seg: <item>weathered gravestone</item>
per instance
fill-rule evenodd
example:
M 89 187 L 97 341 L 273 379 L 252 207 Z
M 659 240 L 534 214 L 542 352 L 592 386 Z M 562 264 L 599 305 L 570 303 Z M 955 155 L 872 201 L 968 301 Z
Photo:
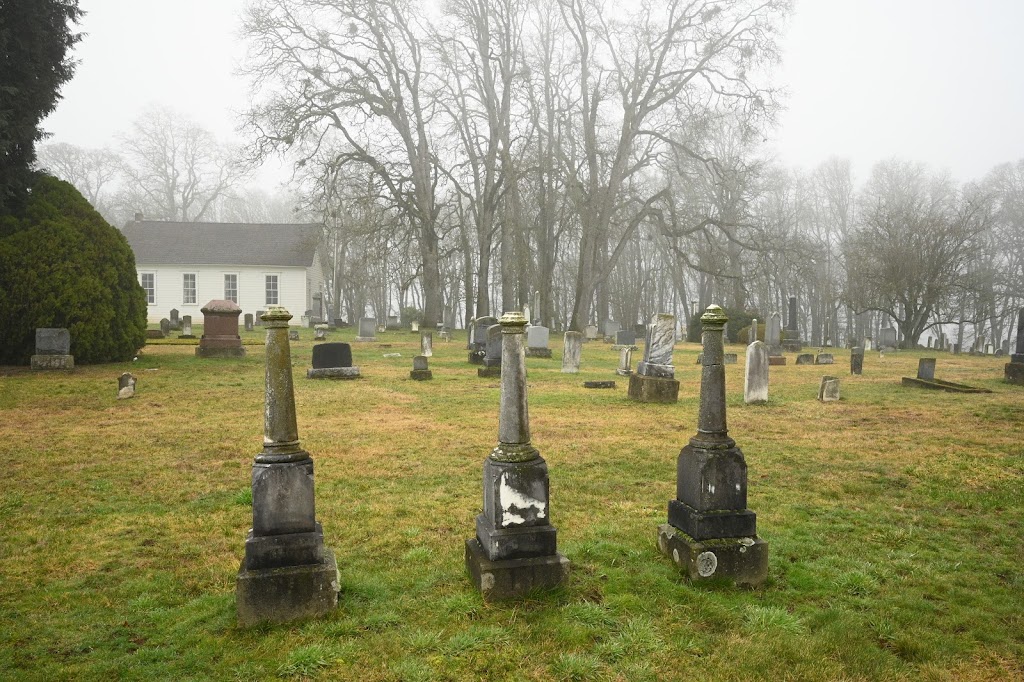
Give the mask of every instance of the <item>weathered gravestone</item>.
M 784 351 L 799 353 L 802 349 L 802 343 L 797 322 L 797 301 L 796 297 L 790 297 L 788 315 L 787 326 L 782 335 L 782 347 Z
M 279 623 L 327 614 L 337 606 L 339 576 L 334 553 L 324 545 L 322 527 L 315 519 L 314 467 L 312 457 L 299 446 L 289 343 L 287 335 L 290 313 L 282 307 L 270 308 L 261 318 L 267 328 L 266 351 L 265 425 L 262 452 L 255 457 L 252 472 L 252 501 L 253 523 L 245 542 L 245 554 L 236 581 L 236 602 L 239 625 L 245 627 L 265 623 Z
M 361 377 L 359 368 L 353 365 L 351 346 L 347 343 L 330 342 L 313 345 L 312 354 L 312 368 L 307 370 L 307 379 L 352 379 Z
M 583 336 L 580 332 L 570 331 L 564 333 L 563 346 L 563 352 L 561 373 L 578 373 L 580 367 Z
M 177 309 L 170 309 L 170 321 L 171 329 L 175 330 L 179 330 L 181 327 L 181 323 L 179 317 L 180 311 Z
M 840 382 L 837 377 L 827 376 L 822 376 L 819 387 L 818 400 L 822 402 L 840 401 Z
M 1016 341 L 1014 352 L 1010 357 L 1010 362 L 1005 364 L 1004 369 L 1004 380 L 1008 383 L 1019 385 L 1024 385 L 1024 309 L 1020 309 L 1018 319 Z
M 742 452 L 728 435 L 726 413 L 725 371 L 723 363 L 723 330 L 727 318 L 719 306 L 711 305 L 701 318 L 704 361 L 702 368 L 700 403 L 697 432 L 679 454 L 677 462 L 677 497 L 669 502 L 668 522 L 658 528 L 658 546 L 662 553 L 670 557 L 691 581 L 718 579 L 745 586 L 759 587 L 767 578 L 768 544 L 756 535 L 756 514 L 747 508 L 747 468 Z
M 117 400 L 133 398 L 135 394 L 137 380 L 135 376 L 128 372 L 125 372 L 120 375 L 118 382 L 118 387 Z
M 161 339 L 165 338 L 165 334 L 159 329 L 147 329 L 145 335 L 145 339 Z
M 863 348 L 865 352 L 872 350 L 872 339 L 870 338 L 865 338 Z
M 620 350 L 620 356 L 619 365 L 616 371 L 617 374 L 621 376 L 630 376 L 632 373 L 632 363 L 631 361 L 634 348 L 633 346 L 623 346 Z
M 300 340 L 300 335 L 298 330 L 290 330 L 288 333 L 288 337 L 290 341 L 296 341 Z
M 818 353 L 815 357 L 815 364 L 822 365 L 827 365 L 834 364 L 834 357 L 832 353 Z
M 195 339 L 192 328 L 192 319 L 191 315 L 186 315 L 182 317 L 182 332 L 179 336 L 179 338 L 186 339 Z
M 630 375 L 628 394 L 629 398 L 642 402 L 675 403 L 678 399 L 679 382 L 674 378 L 673 356 L 675 337 L 675 318 L 672 314 L 661 313 L 655 315 L 647 329 L 643 360 L 638 365 L 636 373 Z
M 204 332 L 195 351 L 197 357 L 208 358 L 219 358 L 244 357 L 245 353 L 238 331 L 238 317 L 241 313 L 241 309 L 236 303 L 226 300 L 211 300 L 201 310 L 204 314 Z
M 523 336 L 526 319 L 520 312 L 509 312 L 501 318 L 503 354 L 506 363 L 502 374 L 498 443 L 485 461 L 483 471 L 483 513 L 476 518 L 476 535 L 465 542 L 465 564 L 474 584 L 486 601 L 520 598 L 538 589 L 555 587 L 567 579 L 570 568 L 569 560 L 557 551 L 556 530 L 550 523 L 549 475 L 546 463 L 531 443 L 528 410 L 525 357 Z
M 896 349 L 897 333 L 895 328 L 887 327 L 879 330 L 878 348 L 880 351 Z
M 410 333 L 420 333 L 420 323 L 414 320 L 410 322 Z
M 850 375 L 861 375 L 863 369 L 864 349 L 860 347 L 855 347 L 851 350 Z
M 619 330 L 620 326 L 618 322 L 609 319 L 604 321 L 603 328 L 603 335 L 606 342 L 611 343 Z
M 324 324 L 315 324 L 314 327 L 314 341 L 321 341 L 327 338 L 328 329 L 328 325 Z
M 738 360 L 738 354 L 734 353 L 723 353 L 723 364 L 737 364 Z
M 171 330 L 171 324 L 168 318 L 161 319 L 159 324 L 161 333 L 162 333 L 163 337 L 167 337 Z
M 537 358 L 552 358 L 552 353 L 549 344 L 549 329 L 543 326 L 535 325 L 527 328 L 526 334 L 527 340 L 526 357 Z
M 597 340 L 599 331 L 597 325 L 589 325 L 585 327 L 584 332 L 585 340 L 590 341 Z
M 410 378 L 414 380 L 432 380 L 432 373 L 428 365 L 428 358 L 422 355 L 413 357 L 413 368 L 410 373 Z
M 264 310 L 257 310 L 255 314 L 254 325 L 257 326 L 262 326 L 262 317 L 265 312 Z M 312 315 L 312 311 L 307 311 L 308 315 Z
M 35 352 L 30 359 L 30 366 L 32 370 L 70 370 L 74 368 L 74 356 L 70 354 L 70 334 L 67 328 L 37 328 L 35 336 Z
M 376 341 L 376 333 L 377 327 L 376 318 L 361 318 L 359 321 L 358 330 L 358 334 L 354 341 L 361 342 L 372 342 Z
M 935 378 L 936 358 L 921 358 L 919 361 L 917 377 L 902 377 L 901 381 L 902 385 L 923 388 L 959 393 L 992 393 L 990 389 L 979 388 L 947 381 Z
M 921 358 L 918 365 L 917 378 L 930 381 L 935 379 L 936 358 Z
M 766 344 L 768 348 L 769 356 L 769 361 L 771 365 L 786 365 L 786 360 L 782 353 L 783 351 L 781 343 L 781 319 L 779 313 L 773 313 L 769 319 L 766 326 Z
M 757 340 L 758 332 L 758 320 L 754 318 L 749 329 L 748 340 L 748 344 L 753 343 Z
M 492 378 L 501 376 L 502 352 L 502 328 L 500 324 L 496 324 L 488 327 L 486 334 L 486 343 L 485 354 L 482 362 L 483 366 L 478 369 L 478 376 L 482 378 Z
M 807 353 L 802 353 L 797 356 L 795 363 L 797 365 L 813 365 L 815 359 L 813 354 Z
M 468 360 L 472 364 L 483 364 L 487 351 L 487 329 L 498 323 L 497 318 L 490 316 L 485 316 L 475 319 L 473 325 L 469 356 Z
M 592 380 L 583 382 L 583 387 L 587 389 L 614 389 L 616 386 L 616 382 L 611 380 Z
M 245 331 L 249 332 L 254 331 L 254 319 L 253 314 L 247 312 L 244 316 L 244 327 Z
M 422 332 L 420 336 L 421 356 L 426 357 L 432 357 L 432 332 Z
M 769 359 L 767 345 L 760 341 L 755 341 L 747 346 L 744 388 L 744 404 L 762 404 L 768 402 L 769 372 Z

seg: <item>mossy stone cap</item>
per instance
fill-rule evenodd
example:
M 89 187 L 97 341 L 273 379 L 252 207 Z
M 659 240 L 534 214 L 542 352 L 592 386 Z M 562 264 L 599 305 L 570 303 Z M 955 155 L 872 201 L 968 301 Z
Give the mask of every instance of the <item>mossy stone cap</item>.
M 723 328 L 728 321 L 728 318 L 720 306 L 713 304 L 707 307 L 705 312 L 701 317 L 701 323 L 704 328 Z
M 238 304 L 232 301 L 220 299 L 215 299 L 210 301 L 200 309 L 204 314 L 219 313 L 241 313 L 241 309 Z
M 518 311 L 511 311 L 503 314 L 498 323 L 503 327 L 525 327 L 528 321 L 522 313 Z
M 265 322 L 282 321 L 288 322 L 293 317 L 285 307 L 281 306 L 270 306 L 268 310 L 263 313 L 259 318 Z

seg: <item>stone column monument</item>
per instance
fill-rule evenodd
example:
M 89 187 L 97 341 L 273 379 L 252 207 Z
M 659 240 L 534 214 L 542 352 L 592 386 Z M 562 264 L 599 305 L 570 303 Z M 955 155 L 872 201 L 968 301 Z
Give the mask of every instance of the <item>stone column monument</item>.
M 1006 383 L 1024 385 L 1024 309 L 1020 309 L 1018 317 L 1016 343 L 1013 354 L 1010 357 L 1010 362 L 1005 364 L 1004 373 Z
M 245 555 L 236 581 L 236 600 L 239 625 L 249 626 L 261 623 L 278 623 L 324 614 L 336 608 L 339 583 L 337 566 L 333 552 L 324 546 L 322 526 L 315 519 L 313 460 L 300 446 L 297 430 L 288 329 L 291 314 L 282 307 L 273 306 L 261 316 L 266 328 L 266 392 L 264 441 L 263 451 L 255 457 L 252 472 L 253 525 L 245 541 Z
M 787 324 L 786 328 L 782 334 L 782 348 L 787 352 L 792 352 L 799 353 L 802 349 L 802 344 L 797 323 L 797 297 L 790 297 Z
M 502 351 L 501 394 L 499 420 L 499 441 L 485 461 L 483 473 L 483 513 L 476 518 L 476 536 L 465 542 L 465 563 L 475 584 L 486 601 L 517 598 L 539 588 L 551 588 L 561 583 L 568 577 L 570 562 L 556 549 L 556 529 L 550 523 L 549 484 L 547 465 L 531 442 L 528 414 L 525 355 L 523 340 L 526 319 L 520 312 L 508 312 L 501 317 Z
M 703 353 L 701 388 L 697 433 L 681 451 L 677 461 L 677 498 L 669 502 L 668 523 L 658 527 L 658 548 L 676 563 L 691 581 L 718 579 L 739 585 L 760 586 L 767 577 L 768 544 L 756 535 L 756 514 L 747 508 L 747 469 L 742 452 L 728 435 L 726 420 L 725 372 L 723 361 L 723 329 L 727 319 L 719 305 L 711 305 L 701 317 Z

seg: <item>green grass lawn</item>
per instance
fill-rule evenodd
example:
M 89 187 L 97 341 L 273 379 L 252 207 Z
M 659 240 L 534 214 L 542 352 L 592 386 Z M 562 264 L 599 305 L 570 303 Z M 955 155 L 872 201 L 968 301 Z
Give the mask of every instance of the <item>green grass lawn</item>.
M 482 503 L 481 466 L 497 438 L 499 380 L 479 378 L 466 360 L 465 337 L 434 344 L 433 382 L 408 379 L 419 335 L 391 332 L 352 348 L 364 378 L 357 381 L 307 381 L 312 329 L 292 344 L 300 438 L 316 463 L 317 516 L 337 557 L 342 581 L 338 610 L 326 620 L 244 631 L 235 625 L 234 584 L 251 518 L 249 483 L 251 460 L 262 446 L 263 350 L 258 328 L 243 360 L 196 360 L 192 346 L 161 340 L 146 347 L 134 363 L 81 367 L 66 375 L 0 367 L 0 621 L 0 678 L 51 680 L 699 680 L 1004 680 L 1024 677 L 1024 389 L 1002 383 L 1002 359 L 940 354 L 936 377 L 993 389 L 992 394 L 958 395 L 901 387 L 926 351 L 866 355 L 863 376 L 848 377 L 849 352 L 838 350 L 834 367 L 772 367 L 769 405 L 743 405 L 743 359 L 727 368 L 730 434 L 744 451 L 749 469 L 749 504 L 770 547 L 769 582 L 762 590 L 748 591 L 690 585 L 656 548 L 656 530 L 675 491 L 675 456 L 695 431 L 699 382 L 696 344 L 676 346 L 680 399 L 676 405 L 635 404 L 626 398 L 627 381 L 613 375 L 619 354 L 600 342 L 585 345 L 580 375 L 560 374 L 561 347 L 553 336 L 555 358 L 527 360 L 532 440 L 550 466 L 552 520 L 573 570 L 568 586 L 525 602 L 485 605 L 464 572 L 463 547 Z M 842 402 L 823 404 L 814 399 L 823 373 L 842 377 Z M 116 401 L 117 377 L 127 370 L 140 380 L 134 400 Z M 618 379 L 615 390 L 583 390 L 583 380 Z M 330 340 L 352 340 L 355 330 L 344 330 Z

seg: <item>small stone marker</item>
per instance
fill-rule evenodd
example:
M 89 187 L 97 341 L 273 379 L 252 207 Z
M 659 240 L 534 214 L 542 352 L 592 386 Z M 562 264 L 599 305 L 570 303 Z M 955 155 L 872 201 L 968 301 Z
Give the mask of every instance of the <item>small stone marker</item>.
M 314 341 L 326 340 L 328 329 L 328 325 L 324 324 L 315 324 L 314 327 Z
M 358 367 L 353 366 L 352 352 L 350 344 L 337 342 L 326 342 L 312 346 L 312 368 L 307 371 L 307 379 L 352 379 L 360 377 L 360 371 Z
M 802 353 L 797 356 L 795 364 L 798 365 L 811 365 L 815 364 L 815 358 L 813 354 L 806 353 Z
M 730 364 L 737 364 L 738 360 L 738 354 L 734 353 L 723 353 L 723 364 L 729 365 Z
M 358 336 L 354 339 L 358 342 L 373 342 L 377 340 L 376 337 L 377 325 L 376 318 L 362 318 L 359 320 L 358 331 Z
M 502 328 L 500 324 L 497 324 L 489 326 L 486 333 L 486 346 L 485 355 L 482 362 L 483 366 L 478 369 L 478 376 L 482 378 L 493 378 L 501 376 L 501 368 L 503 348 L 502 339 Z
M 632 346 L 636 344 L 636 337 L 633 330 L 620 330 L 615 333 L 615 340 L 614 342 L 616 347 L 627 346 Z
M 634 346 L 623 346 L 620 350 L 620 360 L 616 373 L 621 376 L 630 376 L 632 373 L 632 364 L 631 359 Z
M 236 303 L 226 300 L 211 300 L 201 310 L 204 314 L 204 332 L 195 351 L 197 357 L 206 358 L 223 358 L 244 357 L 245 353 L 238 331 L 238 317 L 241 313 L 241 309 Z
M 168 336 L 171 330 L 171 323 L 169 319 L 164 318 L 160 320 L 160 330 L 164 337 Z
M 426 357 L 432 357 L 432 332 L 421 332 L 420 336 L 421 356 Z
M 1024 385 L 1024 307 L 1018 312 L 1018 319 L 1016 341 L 1014 353 L 1010 355 L 1010 362 L 1005 364 L 1004 369 L 1004 380 L 1008 383 L 1018 385 Z
M 744 393 L 744 404 L 762 404 L 768 402 L 769 372 L 769 360 L 767 344 L 760 341 L 755 341 L 747 347 L 745 372 Z
M 679 382 L 674 378 L 673 356 L 675 339 L 675 318 L 672 314 L 661 313 L 654 316 L 647 329 L 644 358 L 638 365 L 637 371 L 630 376 L 628 396 L 632 399 L 642 402 L 675 403 L 678 399 Z
M 288 333 L 288 337 L 290 341 L 296 341 L 300 340 L 300 335 L 298 330 L 290 330 Z
M 850 371 L 851 375 L 861 375 L 863 369 L 864 349 L 860 347 L 854 347 L 851 351 Z
M 818 400 L 823 402 L 840 401 L 840 382 L 838 378 L 830 376 L 823 376 L 820 383 L 818 396 Z
M 30 359 L 30 366 L 32 370 L 70 370 L 74 368 L 74 356 L 70 354 L 70 334 L 67 328 L 37 328 L 35 336 L 35 352 Z
M 661 552 L 670 557 L 690 580 L 725 579 L 737 585 L 759 587 L 767 578 L 768 544 L 756 535 L 756 514 L 747 508 L 747 468 L 742 452 L 728 435 L 726 416 L 725 370 L 723 362 L 723 331 L 727 318 L 719 306 L 711 305 L 701 318 L 704 361 L 702 371 L 697 433 L 681 451 L 677 460 L 677 496 L 669 502 L 668 523 L 658 527 L 658 545 Z
M 419 381 L 432 379 L 432 373 L 428 366 L 428 360 L 426 356 L 421 355 L 413 357 L 413 368 L 410 373 L 410 378 Z
M 592 341 L 597 339 L 598 335 L 598 327 L 595 325 L 589 325 L 585 327 L 584 333 L 586 341 Z
M 415 320 L 410 322 L 410 333 L 418 333 L 420 330 L 420 322 Z
M 547 464 L 531 443 L 528 410 L 525 355 L 523 337 L 526 319 L 519 311 L 504 314 L 501 321 L 504 368 L 501 378 L 501 396 L 499 418 L 499 441 L 485 461 L 483 469 L 483 513 L 476 518 L 476 536 L 465 541 L 465 564 L 474 584 L 486 601 L 520 598 L 538 589 L 555 587 L 567 579 L 570 568 L 569 559 L 557 552 L 556 529 L 550 523 L 549 477 Z
M 583 336 L 580 332 L 569 331 L 565 333 L 563 342 L 562 373 L 578 373 L 580 367 Z
M 936 358 L 920 358 L 919 361 L 917 374 L 917 378 L 929 381 L 931 381 L 935 379 Z
M 834 364 L 834 357 L 832 353 L 818 353 L 815 358 L 815 364 L 820 365 L 829 365 Z
M 865 352 L 872 350 L 872 340 L 869 338 L 865 338 L 863 348 Z
M 389 353 L 384 353 L 381 357 L 388 358 L 398 358 L 402 357 L 401 353 L 397 352 L 393 352 Z
M 254 325 L 257 326 L 262 326 L 262 317 L 265 312 L 264 310 L 257 310 L 255 314 Z
M 584 388 L 593 389 L 614 389 L 616 386 L 616 382 L 608 380 L 596 380 L 594 381 L 586 381 L 582 384 Z
M 186 315 L 182 317 L 182 333 L 178 338 L 187 339 L 194 339 L 195 337 L 192 330 L 192 319 L 191 315 Z
M 249 313 L 245 313 L 243 318 L 245 331 L 249 332 L 254 331 L 254 319 L 253 314 Z
M 236 581 L 236 601 L 239 625 L 245 627 L 266 623 L 279 623 L 326 614 L 336 608 L 339 585 L 338 569 L 333 552 L 324 545 L 322 528 L 315 518 L 314 465 L 309 453 L 301 449 L 298 437 L 289 341 L 287 337 L 288 323 L 292 316 L 282 307 L 270 307 L 261 319 L 267 328 L 265 425 L 262 452 L 255 457 L 252 473 L 252 502 L 253 524 L 245 543 L 245 554 Z
M 171 328 L 176 330 L 180 328 L 180 324 L 179 317 L 180 311 L 177 309 L 170 309 L 170 322 Z
M 526 336 L 527 342 L 526 357 L 537 358 L 548 358 L 552 357 L 552 353 L 549 347 L 549 328 L 539 325 L 535 325 L 527 328 Z
M 613 339 L 620 328 L 619 323 L 610 319 L 604 321 L 603 330 L 603 334 L 606 340 L 609 342 Z
M 897 332 L 895 328 L 887 327 L 879 330 L 878 350 L 882 351 L 887 350 L 892 350 L 896 349 Z
M 133 398 L 135 394 L 137 380 L 135 376 L 128 372 L 124 372 L 119 378 L 118 383 L 118 387 L 117 400 Z
M 469 348 L 469 355 L 468 359 L 471 364 L 483 365 L 487 350 L 487 329 L 498 322 L 497 318 L 490 316 L 476 318 L 473 323 Z

